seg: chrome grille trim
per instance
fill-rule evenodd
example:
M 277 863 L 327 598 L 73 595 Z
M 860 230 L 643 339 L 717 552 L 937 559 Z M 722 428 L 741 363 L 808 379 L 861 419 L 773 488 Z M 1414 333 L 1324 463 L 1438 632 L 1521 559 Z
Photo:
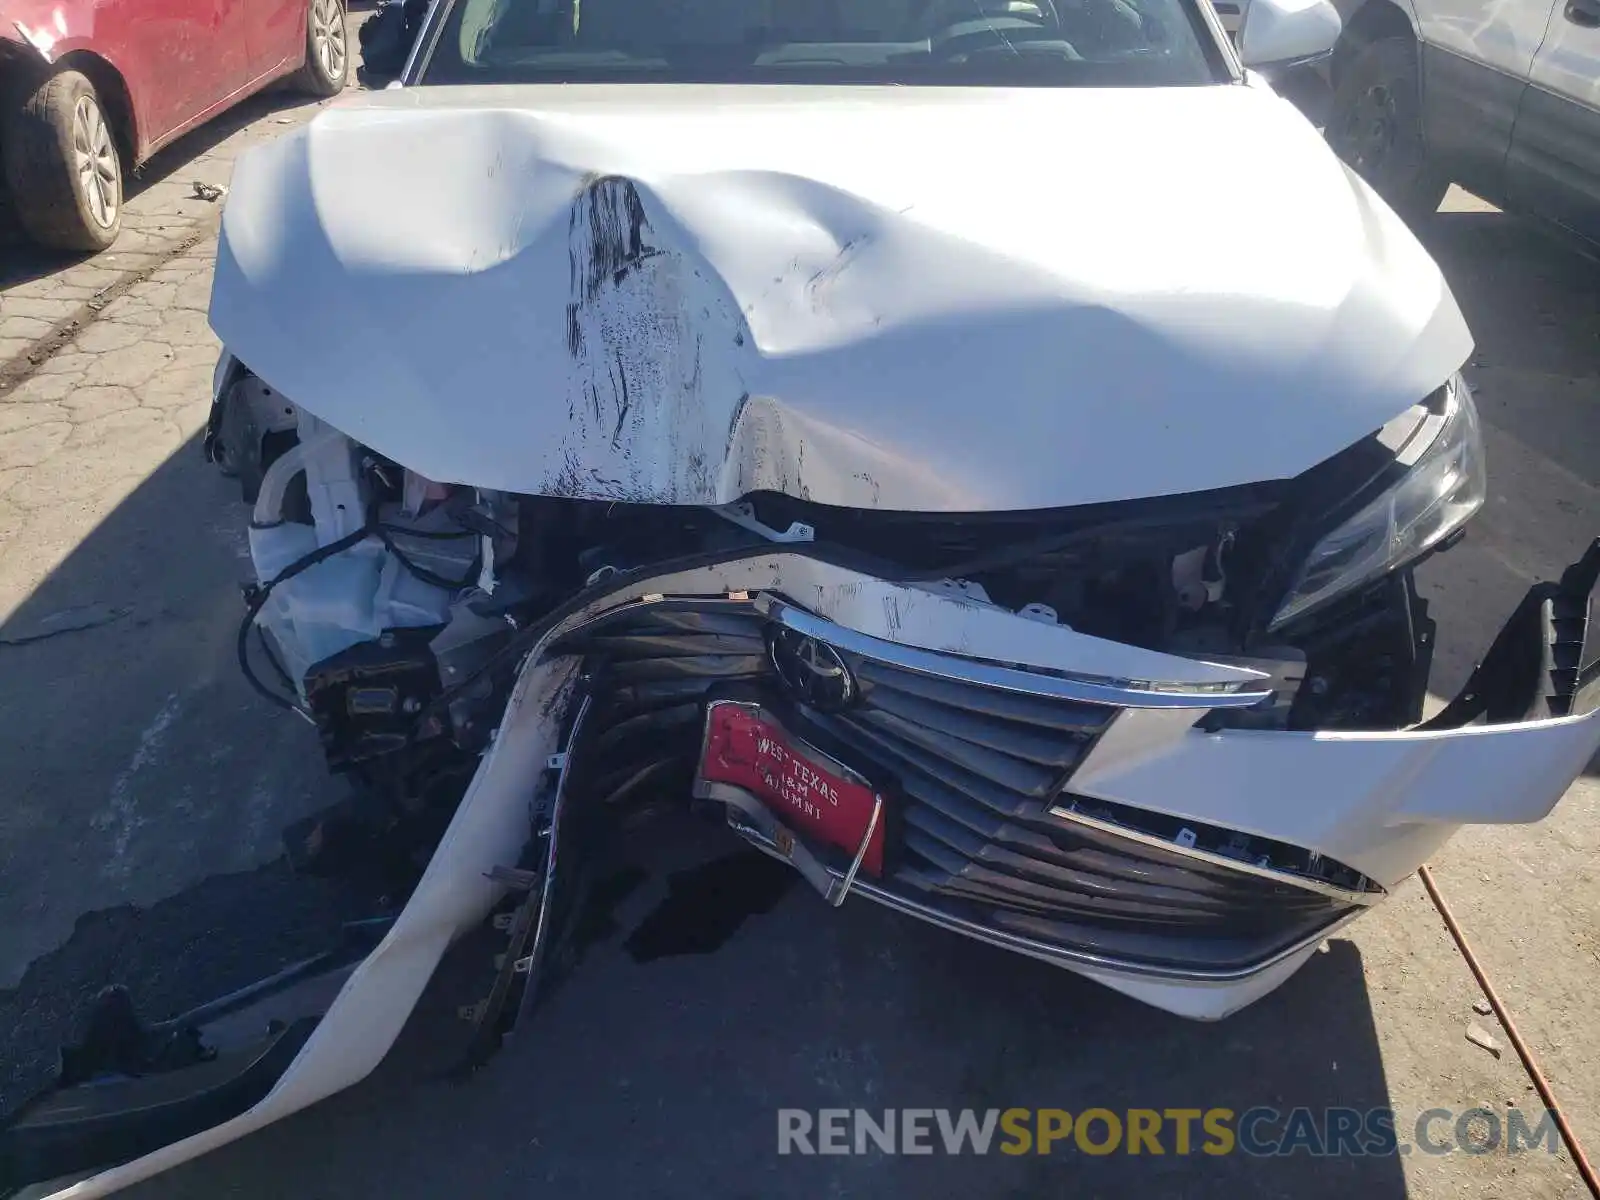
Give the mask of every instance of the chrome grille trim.
M 1054 964 L 1101 970 L 1117 974 L 1183 982 L 1224 984 L 1248 979 L 1327 939 L 1360 914 L 1359 908 L 1336 916 L 1318 928 L 1246 966 L 1234 968 L 1197 968 L 1148 964 L 1081 950 L 1004 929 L 993 927 L 897 893 L 874 881 L 856 878 L 851 894 L 861 895 L 880 905 L 976 940 Z M 787 861 L 773 845 L 746 833 L 746 840 L 770 856 Z M 843 877 L 839 870 L 829 867 L 829 873 Z
M 826 642 L 842 651 L 919 674 L 958 681 L 975 686 L 1077 702 L 1125 708 L 1174 708 L 1204 710 L 1248 707 L 1271 697 L 1272 690 L 1244 684 L 1202 685 L 1080 677 L 1031 669 L 1022 670 L 978 659 L 961 657 L 905 646 L 839 626 L 766 592 L 755 597 L 755 608 L 774 622 Z

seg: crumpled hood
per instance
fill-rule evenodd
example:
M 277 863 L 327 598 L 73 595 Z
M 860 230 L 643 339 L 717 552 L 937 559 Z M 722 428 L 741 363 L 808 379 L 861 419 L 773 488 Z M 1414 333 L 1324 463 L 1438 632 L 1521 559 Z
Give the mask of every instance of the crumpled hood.
M 1442 383 L 1471 350 L 1466 326 L 1435 264 L 1388 208 L 1340 164 L 1290 104 L 1259 86 L 1097 90 L 632 86 L 407 89 L 362 96 L 240 159 L 225 215 L 210 317 L 227 348 L 282 394 L 387 456 L 437 480 L 531 493 L 655 503 L 724 503 L 763 489 L 836 505 L 934 511 L 1020 510 L 1170 494 L 1293 476 L 1364 436 Z

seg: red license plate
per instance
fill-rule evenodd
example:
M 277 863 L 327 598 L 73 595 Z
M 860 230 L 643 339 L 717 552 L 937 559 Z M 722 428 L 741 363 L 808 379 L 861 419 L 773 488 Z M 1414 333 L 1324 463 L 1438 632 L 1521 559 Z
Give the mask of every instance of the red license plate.
M 702 779 L 736 786 L 756 796 L 793 829 L 856 855 L 871 823 L 878 796 L 869 785 L 852 771 L 793 736 L 754 706 L 720 702 L 710 707 L 700 773 Z M 873 831 L 860 868 L 877 877 L 882 871 L 884 828 L 881 819 Z

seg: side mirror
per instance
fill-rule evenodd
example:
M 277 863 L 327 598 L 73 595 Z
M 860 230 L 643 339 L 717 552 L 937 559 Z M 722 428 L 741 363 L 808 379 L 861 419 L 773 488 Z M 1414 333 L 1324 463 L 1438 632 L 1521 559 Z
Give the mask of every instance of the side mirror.
M 1324 58 L 1331 54 L 1342 30 L 1342 20 L 1330 0 L 1249 0 L 1238 38 L 1239 57 L 1246 67 L 1260 71 L 1299 65 Z

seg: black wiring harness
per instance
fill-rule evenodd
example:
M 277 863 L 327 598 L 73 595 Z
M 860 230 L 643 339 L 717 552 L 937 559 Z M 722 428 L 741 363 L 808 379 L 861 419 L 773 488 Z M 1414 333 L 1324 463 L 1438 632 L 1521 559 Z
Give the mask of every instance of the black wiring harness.
M 398 547 L 394 539 L 396 533 L 428 540 L 452 540 L 477 536 L 470 531 L 419 531 L 381 522 L 373 512 L 362 527 L 301 557 L 268 582 L 247 586 L 244 594 L 246 610 L 237 632 L 236 651 L 239 667 L 252 689 L 276 706 L 296 713 L 314 723 L 313 715 L 294 698 L 298 688 L 280 662 L 256 624 L 259 614 L 275 588 L 309 569 L 374 537 L 381 541 L 404 569 L 423 582 L 454 592 L 466 587 L 479 571 L 481 564 L 481 549 L 463 579 L 450 579 L 419 565 Z M 258 629 L 263 652 L 289 695 L 268 686 L 256 673 L 250 660 L 249 635 L 252 628 Z

